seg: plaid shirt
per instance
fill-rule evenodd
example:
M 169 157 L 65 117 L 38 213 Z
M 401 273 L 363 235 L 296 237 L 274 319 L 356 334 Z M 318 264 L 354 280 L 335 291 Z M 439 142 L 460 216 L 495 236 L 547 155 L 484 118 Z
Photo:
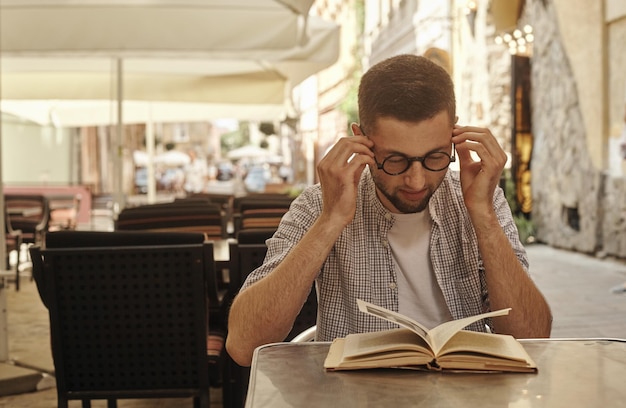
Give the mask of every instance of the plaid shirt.
M 357 297 L 397 312 L 399 307 L 397 280 L 392 252 L 386 237 L 395 220 L 393 214 L 386 210 L 377 198 L 372 177 L 366 168 L 361 178 L 354 221 L 344 229 L 321 268 L 316 280 L 318 296 L 317 341 L 328 341 L 353 333 L 383 330 L 399 326 L 359 311 L 356 302 Z M 430 244 L 430 256 L 434 271 L 452 317 L 458 319 L 490 311 L 485 274 L 478 248 L 476 236 L 463 200 L 458 172 L 448 171 L 442 183 L 430 200 L 429 209 L 433 222 Z M 317 219 L 323 209 L 320 184 L 307 188 L 292 204 L 290 210 L 283 218 L 274 236 L 267 241 L 268 251 L 264 264 L 249 275 L 243 287 L 249 286 L 271 272 L 297 243 Z M 528 270 L 528 262 L 525 250 L 518 237 L 518 232 L 502 190 L 497 188 L 493 202 L 499 221 L 524 269 Z M 473 323 L 468 329 L 485 332 L 485 321 Z

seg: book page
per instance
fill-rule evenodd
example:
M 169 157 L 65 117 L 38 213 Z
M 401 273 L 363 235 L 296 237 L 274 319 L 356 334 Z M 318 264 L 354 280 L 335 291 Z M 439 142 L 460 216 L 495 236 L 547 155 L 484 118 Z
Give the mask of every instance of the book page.
M 345 338 L 337 338 L 332 343 L 324 363 L 324 368 L 328 370 L 348 370 L 374 368 L 407 367 L 416 368 L 420 367 L 423 369 L 433 359 L 424 343 L 424 347 L 420 347 L 414 344 L 410 344 L 404 343 L 413 351 L 403 350 L 393 350 L 381 351 L 354 357 L 347 357 L 350 353 L 347 348 L 351 347 L 348 343 L 351 336 L 361 336 L 359 335 L 349 335 Z M 396 331 L 403 331 L 411 336 L 413 340 L 421 341 L 416 334 L 407 329 L 392 329 Z M 371 333 L 362 333 L 362 335 L 380 333 L 384 336 L 384 332 L 375 332 Z M 425 352 L 416 352 L 421 349 Z
M 387 309 L 359 299 L 356 300 L 360 311 L 397 324 L 411 330 L 419 336 L 432 348 L 432 347 L 428 333 L 428 329 L 416 321 L 408 317 L 396 312 Z
M 418 352 L 423 353 L 429 356 L 428 361 L 431 361 L 434 357 L 427 343 L 415 333 L 409 329 L 404 328 L 355 334 L 349 334 L 345 339 L 343 358 L 348 359 L 367 356 L 374 358 L 378 356 L 392 352 L 395 354 L 401 354 L 409 351 L 408 355 L 413 355 Z
M 454 335 L 461 330 L 471 324 L 479 320 L 490 317 L 508 315 L 511 308 L 507 308 L 500 310 L 489 312 L 452 321 L 446 322 L 432 329 L 428 333 L 431 346 L 435 355 L 439 355 L 439 352 Z
M 455 334 L 440 352 L 438 360 L 445 361 L 447 356 L 454 354 L 471 353 L 523 362 L 528 362 L 529 356 L 521 344 L 513 337 L 508 335 L 484 333 L 462 330 Z M 453 357 L 453 359 L 458 361 L 458 355 Z
M 426 329 L 423 325 L 408 317 L 401 314 L 359 299 L 356 300 L 360 311 L 400 325 L 411 330 L 427 342 L 436 356 L 441 349 L 455 333 L 457 333 L 465 327 L 479 320 L 489 317 L 508 315 L 511 308 L 503 309 L 452 321 L 446 322 L 430 330 Z

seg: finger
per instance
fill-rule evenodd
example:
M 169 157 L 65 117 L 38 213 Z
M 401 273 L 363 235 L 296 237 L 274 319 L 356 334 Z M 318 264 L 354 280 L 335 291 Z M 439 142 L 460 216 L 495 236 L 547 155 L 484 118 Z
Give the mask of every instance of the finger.
M 346 137 L 339 140 L 327 153 L 320 161 L 317 166 L 319 171 L 323 174 L 331 174 L 335 173 L 335 177 L 341 178 L 341 173 L 354 172 L 362 172 L 365 165 L 374 163 L 373 153 L 368 146 L 368 142 L 363 140 L 363 137 Z
M 319 162 L 318 167 L 321 170 L 327 173 L 337 173 L 340 177 L 342 172 L 353 170 L 368 163 L 365 158 L 369 158 L 372 162 L 374 160 L 367 155 L 363 154 L 354 154 L 354 153 L 349 156 L 345 155 L 341 155 L 337 156 L 329 155 L 325 157 Z
M 336 156 L 345 156 L 346 160 L 354 153 L 373 156 L 371 149 L 373 146 L 373 142 L 366 137 L 362 136 L 347 136 L 339 139 L 327 154 L 332 152 Z
M 458 145 L 464 142 L 475 143 L 468 145 L 479 155 L 481 150 L 479 146 L 475 146 L 475 144 L 484 146 L 490 157 L 498 162 L 506 161 L 506 154 L 496 139 L 489 130 L 484 128 L 470 127 L 465 127 L 453 128 L 453 142 Z M 484 160 L 488 157 L 484 152 L 481 156 Z
M 459 143 L 463 141 L 473 141 L 485 144 L 491 150 L 492 148 L 499 149 L 501 148 L 497 140 L 489 130 L 485 128 L 474 127 L 468 126 L 462 127 L 454 127 L 453 132 L 452 139 L 454 143 Z
M 454 146 L 459 157 L 461 161 L 470 162 L 478 162 L 484 160 L 486 156 L 487 149 L 480 143 L 472 141 L 464 141 L 456 144 Z

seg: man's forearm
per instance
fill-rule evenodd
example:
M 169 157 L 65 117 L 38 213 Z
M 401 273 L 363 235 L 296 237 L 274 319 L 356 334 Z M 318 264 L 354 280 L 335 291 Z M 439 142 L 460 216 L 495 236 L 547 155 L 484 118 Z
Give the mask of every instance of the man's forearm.
M 511 307 L 510 315 L 493 319 L 496 332 L 510 334 L 518 338 L 530 338 L 549 337 L 551 329 L 552 317 L 549 306 L 541 293 L 520 263 L 511 246 L 510 242 L 496 220 L 476 229 L 480 252 L 486 272 L 486 278 L 492 310 Z
M 230 356 L 241 365 L 249 365 L 255 348 L 261 345 L 283 340 L 291 329 L 292 325 L 307 297 L 316 276 L 341 231 L 334 225 L 318 220 L 281 263 L 266 277 L 244 290 L 235 298 L 229 314 L 229 332 L 226 345 Z

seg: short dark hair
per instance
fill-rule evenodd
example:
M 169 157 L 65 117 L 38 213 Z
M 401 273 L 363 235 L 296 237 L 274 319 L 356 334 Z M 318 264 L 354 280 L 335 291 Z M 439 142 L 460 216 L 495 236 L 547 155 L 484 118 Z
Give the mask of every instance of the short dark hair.
M 373 132 L 377 120 L 382 117 L 389 117 L 408 122 L 419 122 L 433 117 L 445 109 L 450 116 L 451 126 L 455 121 L 455 98 L 453 82 L 445 69 L 425 57 L 406 54 L 402 54 L 387 59 L 374 65 L 363 75 L 359 86 L 358 97 L 359 118 L 361 127 L 366 134 Z

